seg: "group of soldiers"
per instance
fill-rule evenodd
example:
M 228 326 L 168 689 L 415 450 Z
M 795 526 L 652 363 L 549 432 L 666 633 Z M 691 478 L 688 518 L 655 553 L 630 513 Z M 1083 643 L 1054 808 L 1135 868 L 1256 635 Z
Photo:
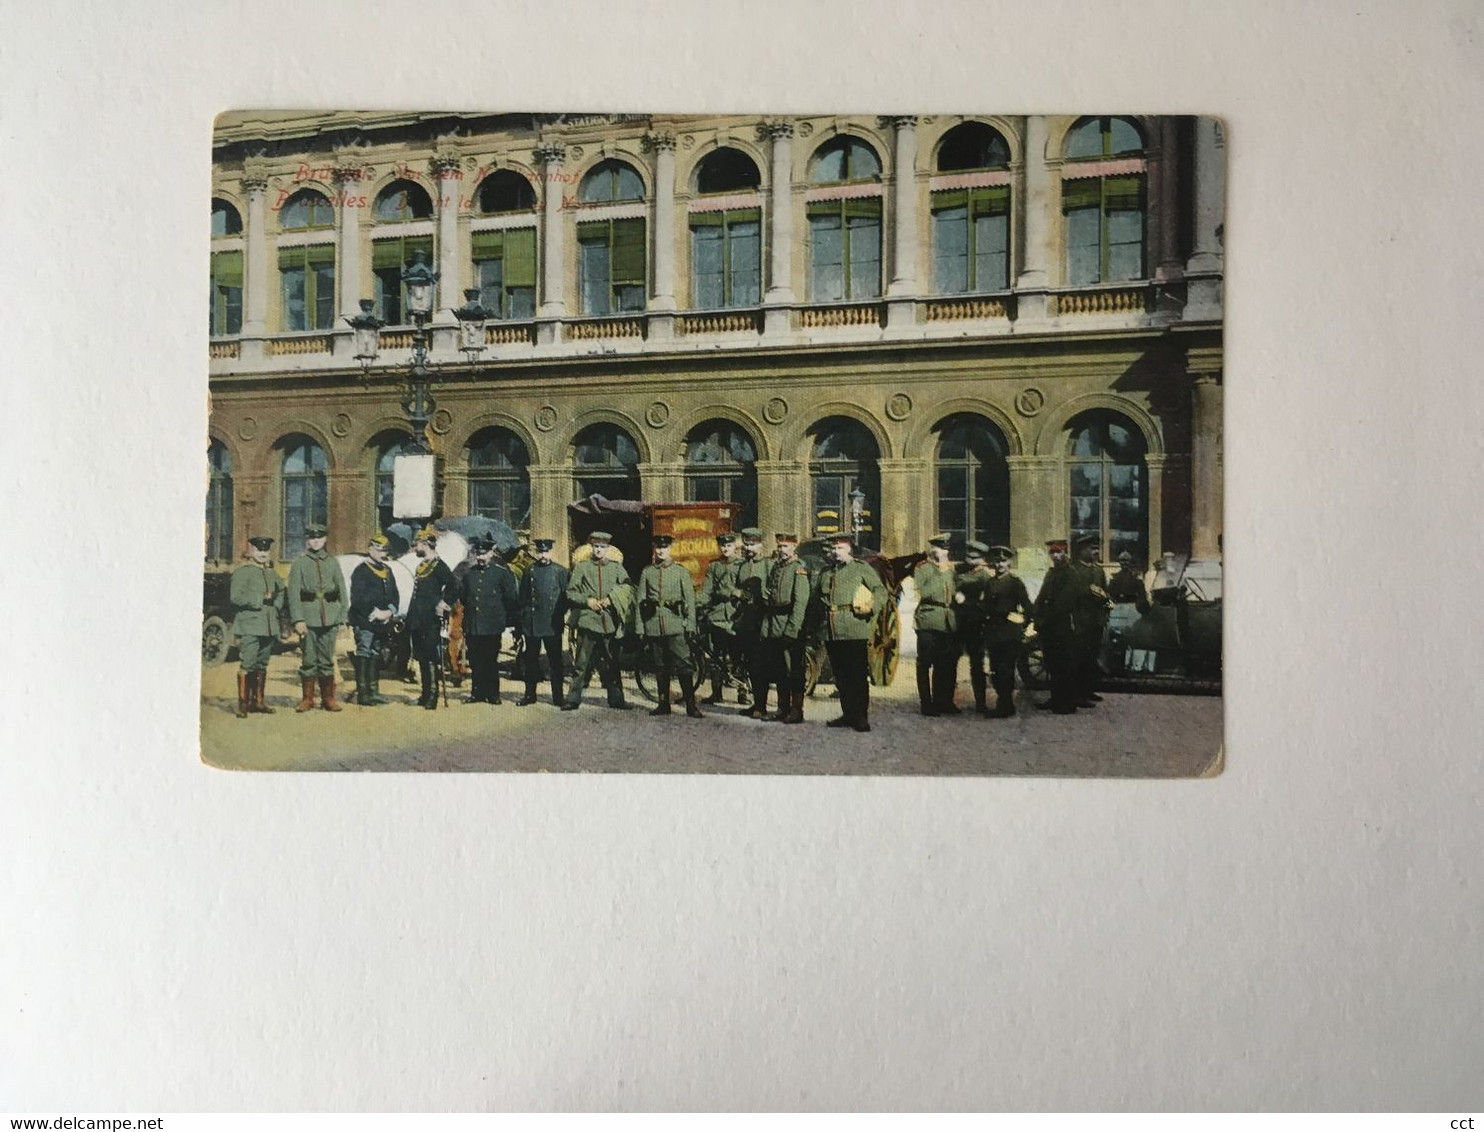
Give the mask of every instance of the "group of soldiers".
M 438 531 L 426 526 L 413 537 L 417 565 L 404 623 L 422 685 L 417 705 L 433 711 L 438 705 L 449 614 L 460 604 L 471 677 L 468 703 L 501 704 L 499 645 L 507 629 L 524 639 L 524 694 L 517 706 L 536 704 L 544 651 L 552 704 L 574 712 L 595 672 L 612 709 L 628 710 L 621 679 L 620 640 L 642 637 L 657 679 L 657 716 L 671 715 L 675 682 L 687 717 L 701 718 L 695 679 L 699 635 L 704 633 L 711 689 L 706 704 L 718 704 L 731 683 L 747 718 L 802 724 L 810 641 L 822 642 L 833 670 L 841 712 L 826 725 L 869 732 L 869 643 L 879 610 L 892 598 L 876 568 L 858 558 L 851 534 L 827 535 L 825 564 L 815 571 L 798 556 L 799 535 L 779 531 L 767 556 L 757 527 L 717 536 L 718 552 L 697 592 L 687 567 L 674 561 L 671 535 L 653 536 L 653 560 L 634 580 L 613 553 L 612 534 L 598 530 L 589 537 L 587 555 L 570 570 L 552 559 L 553 539 L 533 539 L 534 559 L 517 579 L 489 536 L 472 539 L 470 564 L 460 577 L 437 555 Z M 938 534 L 916 570 L 917 687 L 922 715 L 954 715 L 958 659 L 967 651 L 975 709 L 981 716 L 1014 716 L 1014 674 L 1029 625 L 1041 636 L 1052 696 L 1039 706 L 1064 715 L 1097 703 L 1098 650 L 1112 603 L 1096 537 L 1062 540 L 1047 543 L 1052 564 L 1035 603 L 1010 567 L 1010 548 L 969 541 L 963 565 L 949 561 L 949 535 Z M 267 661 L 286 618 L 302 641 L 300 713 L 316 707 L 337 712 L 333 644 L 346 621 L 355 633 L 356 704 L 380 706 L 380 659 L 401 604 L 384 534 L 373 537 L 346 585 L 339 562 L 326 551 L 326 527 L 313 524 L 306 529 L 306 551 L 291 564 L 286 585 L 270 564 L 271 537 L 250 538 L 250 561 L 233 572 L 231 592 L 241 659 L 236 715 L 272 712 L 264 697 Z M 561 636 L 569 625 L 575 632 L 574 673 L 567 685 Z M 767 709 L 776 688 L 776 711 Z

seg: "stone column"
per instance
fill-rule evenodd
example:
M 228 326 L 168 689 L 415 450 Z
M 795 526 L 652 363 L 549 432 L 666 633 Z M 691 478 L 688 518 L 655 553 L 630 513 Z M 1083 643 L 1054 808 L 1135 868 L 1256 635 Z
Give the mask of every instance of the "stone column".
M 537 313 L 538 321 L 537 334 L 539 343 L 554 343 L 560 337 L 560 320 L 566 316 L 565 290 L 565 264 L 561 172 L 567 149 L 560 143 L 542 143 L 535 148 L 534 157 L 543 166 L 541 253 L 542 296 Z
M 247 538 L 265 534 L 275 539 L 274 558 L 278 558 L 281 552 L 282 532 L 280 528 L 281 514 L 274 498 L 274 475 L 269 471 L 243 474 L 233 471 L 233 557 L 245 551 Z
M 457 322 L 452 313 L 452 308 L 462 305 L 463 269 L 459 231 L 461 161 L 456 153 L 439 153 L 430 160 L 429 171 L 437 199 L 438 218 L 437 237 L 437 269 L 439 273 L 433 323 L 438 328 L 457 328 Z M 449 338 L 448 345 L 456 346 L 456 342 Z
M 917 296 L 917 191 L 915 164 L 917 144 L 915 116 L 892 116 L 881 120 L 883 125 L 889 125 L 895 129 L 893 193 L 892 198 L 892 275 L 887 289 L 889 326 L 910 325 L 916 321 L 915 303 L 900 300 Z
M 1043 570 L 1044 542 L 1054 538 L 1067 537 L 1067 515 L 1062 489 L 1062 461 L 1056 456 L 1014 455 L 1007 457 L 1010 498 L 1010 542 L 1021 558 L 1019 569 Z
M 1164 506 L 1167 487 L 1165 473 L 1170 457 L 1162 453 L 1152 453 L 1145 456 L 1148 507 L 1147 520 L 1147 561 L 1142 565 L 1146 569 L 1159 559 L 1167 544 L 1164 534 Z
M 679 461 L 659 461 L 637 464 L 637 468 L 640 478 L 641 497 L 646 500 L 678 502 L 684 499 L 684 486 L 683 463 Z
M 1178 192 L 1179 168 L 1178 120 L 1170 115 L 1158 118 L 1159 146 L 1157 168 L 1150 168 L 1150 192 L 1157 195 L 1157 209 L 1155 215 L 1157 230 L 1154 241 L 1158 261 L 1155 267 L 1154 278 L 1162 280 L 1180 279 L 1183 275 L 1184 262 L 1179 255 L 1178 238 L 1179 199 Z
M 872 519 L 878 533 L 879 548 L 883 554 L 890 556 L 907 554 L 921 548 L 932 531 L 926 528 L 936 524 L 936 498 L 929 476 L 930 460 L 918 458 L 882 458 L 877 461 L 881 483 L 879 513 Z
M 1051 283 L 1051 225 L 1056 202 L 1053 198 L 1052 172 L 1045 156 L 1049 133 L 1045 116 L 1028 116 L 1025 120 L 1024 168 L 1021 192 L 1024 221 L 1024 249 L 1020 272 L 1015 284 L 1018 294 L 1016 303 L 1017 321 L 1040 322 L 1054 315 L 1048 290 Z
M 1193 230 L 1193 253 L 1186 264 L 1186 273 L 1190 280 L 1185 319 L 1220 319 L 1222 311 L 1221 278 L 1224 265 L 1222 233 L 1224 222 L 1225 174 L 1224 140 L 1219 120 L 1201 116 L 1195 120 L 1194 173 L 1195 212 Z
M 1220 479 L 1219 456 L 1222 426 L 1222 393 L 1219 348 L 1190 350 L 1187 357 L 1187 369 L 1191 377 L 1191 516 L 1192 522 L 1191 555 L 1193 559 L 1215 559 L 1220 557 L 1220 546 L 1222 493 Z
M 647 308 L 651 313 L 647 320 L 649 338 L 661 340 L 674 338 L 675 284 L 675 137 L 669 133 L 649 133 L 643 140 L 643 147 L 655 156 L 655 186 L 652 228 L 653 264 L 653 283 Z
M 759 460 L 755 462 L 758 484 L 758 526 L 769 539 L 778 531 L 793 527 L 803 540 L 813 536 L 812 504 L 807 466 L 803 461 Z
M 793 220 L 791 180 L 793 124 L 787 121 L 766 122 L 759 127 L 759 137 L 771 142 L 770 189 L 768 216 L 768 285 L 764 298 L 764 332 L 768 335 L 787 334 L 791 328 L 791 308 L 795 301 L 792 283 L 792 242 Z
M 360 313 L 359 300 L 366 296 L 362 294 L 361 241 L 359 220 L 361 209 L 351 203 L 358 199 L 363 173 L 362 167 L 352 163 L 342 163 L 332 168 L 332 176 L 339 199 L 337 238 L 337 261 L 336 270 L 339 299 L 338 309 L 340 317 L 335 326 L 337 333 L 354 334 L 342 319 L 349 317 L 358 317 Z
M 267 315 L 270 277 L 269 252 L 265 197 L 268 185 L 266 173 L 258 163 L 248 162 L 241 184 L 246 199 L 243 314 L 241 350 L 241 360 L 260 359 L 263 355 L 263 339 L 267 334 Z
M 327 512 L 329 531 L 329 545 L 334 553 L 341 553 L 347 547 L 365 546 L 368 517 L 357 512 L 370 510 L 369 501 L 365 501 L 365 508 L 359 508 L 360 494 L 355 471 L 342 468 L 332 468 L 326 472 Z
M 564 562 L 570 560 L 571 548 L 567 504 L 573 500 L 573 469 L 570 463 L 533 465 L 528 468 L 531 490 L 531 537 L 551 537 L 554 541 L 553 555 L 556 560 Z

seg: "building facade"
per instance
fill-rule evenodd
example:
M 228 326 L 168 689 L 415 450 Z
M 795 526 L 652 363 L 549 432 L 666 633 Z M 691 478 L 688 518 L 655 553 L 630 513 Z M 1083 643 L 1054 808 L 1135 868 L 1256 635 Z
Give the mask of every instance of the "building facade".
M 328 521 L 333 549 L 354 549 L 391 520 L 391 463 L 409 434 L 402 398 L 412 343 L 399 276 L 421 251 L 440 274 L 431 342 L 439 377 L 429 439 L 441 458 L 440 514 L 484 513 L 568 547 L 567 504 L 588 495 L 662 501 L 729 499 L 742 505 L 742 524 L 812 533 L 846 528 L 889 555 L 912 552 L 936 529 L 1019 549 L 1022 569 L 1036 572 L 1044 540 L 1094 530 L 1110 560 L 1125 548 L 1144 563 L 1164 552 L 1220 557 L 1224 143 L 1216 120 L 1181 117 L 510 115 L 283 113 L 225 114 L 217 123 L 213 164 L 208 559 L 234 559 L 248 534 L 273 534 L 284 557 L 298 552 L 308 520 Z M 494 314 L 479 357 L 463 355 L 453 313 L 471 288 Z M 347 321 L 367 298 L 384 321 L 377 360 L 363 372 Z

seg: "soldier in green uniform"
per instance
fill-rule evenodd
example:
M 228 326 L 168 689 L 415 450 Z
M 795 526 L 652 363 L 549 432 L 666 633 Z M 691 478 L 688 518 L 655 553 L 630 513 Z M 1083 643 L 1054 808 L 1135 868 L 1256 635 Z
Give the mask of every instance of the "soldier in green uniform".
M 688 717 L 701 719 L 702 715 L 695 701 L 695 688 L 690 640 L 697 632 L 697 603 L 695 587 L 688 570 L 672 559 L 672 535 L 661 534 L 653 536 L 654 562 L 643 570 L 638 583 L 634 613 L 634 628 L 647 640 L 655 669 L 660 703 L 650 714 L 656 716 L 671 714 L 671 675 L 678 675 L 681 693 Z
M 1073 546 L 1076 560 L 1073 565 L 1077 599 L 1073 667 L 1073 693 L 1078 707 L 1094 707 L 1102 698 L 1096 691 L 1102 673 L 1099 659 L 1103 638 L 1113 603 L 1108 594 L 1108 579 L 1099 562 L 1100 538 L 1093 534 L 1084 534 L 1076 539 Z
M 578 637 L 572 683 L 561 710 L 574 711 L 581 706 L 583 692 L 594 670 L 598 670 L 608 696 L 608 706 L 618 710 L 629 710 L 631 706 L 625 701 L 619 669 L 617 639 L 625 622 L 624 607 L 633 595 L 627 573 L 622 565 L 608 560 L 612 537 L 608 531 L 594 531 L 589 539 L 591 557 L 573 567 L 566 593 L 568 605 L 573 609 Z
M 805 666 L 806 639 L 804 631 L 812 589 L 809 568 L 797 556 L 798 536 L 790 531 L 775 534 L 777 550 L 766 584 L 761 635 L 766 667 L 766 683 L 777 684 L 779 699 L 778 713 L 765 717 L 770 721 L 796 724 L 804 722 Z
M 977 714 L 988 717 L 985 653 L 986 586 L 994 575 L 986 559 L 990 548 L 983 542 L 971 540 L 966 543 L 965 567 L 957 579 L 957 591 L 954 596 L 956 633 L 959 648 L 968 654 L 969 676 Z
M 334 712 L 343 710 L 335 698 L 334 648 L 340 626 L 345 622 L 348 610 L 349 594 L 339 563 L 326 549 L 327 528 L 323 524 L 311 523 L 305 528 L 306 552 L 295 559 L 291 566 L 287 585 L 289 617 L 301 638 L 303 658 L 301 668 L 302 699 L 294 710 L 304 712 L 314 708 L 314 687 L 318 681 L 323 709 Z
M 891 598 L 874 567 L 855 559 L 852 536 L 848 534 L 829 535 L 830 559 L 813 581 L 811 618 L 828 651 L 840 700 L 842 715 L 826 722 L 827 727 L 852 727 L 857 732 L 869 732 L 869 689 L 868 645 L 878 613 Z
M 1015 672 L 1032 604 L 1023 581 L 1009 570 L 1013 554 L 1009 547 L 996 546 L 988 550 L 994 574 L 983 588 L 982 606 L 983 614 L 982 639 L 988 651 L 996 702 L 993 718 L 1007 718 L 1015 715 L 1014 694 Z M 981 707 L 983 692 L 979 691 Z
M 737 588 L 738 594 L 733 623 L 740 653 L 748 670 L 752 705 L 741 715 L 762 721 L 767 715 L 768 676 L 761 635 L 765 608 L 765 596 L 771 565 L 763 556 L 763 541 L 760 529 L 751 527 L 741 530 L 742 557 L 737 574 Z
M 957 583 L 953 564 L 949 560 L 950 535 L 939 533 L 930 538 L 927 560 L 917 567 L 912 575 L 918 598 L 914 619 L 917 642 L 916 674 L 921 714 L 925 716 L 956 715 L 960 711 L 954 703 L 959 645 L 956 635 L 955 602 Z
M 737 583 L 740 566 L 738 536 L 725 531 L 716 538 L 720 557 L 708 565 L 698 597 L 698 618 L 702 632 L 707 636 L 711 661 L 710 672 L 711 694 L 701 702 L 708 704 L 722 704 L 724 686 L 732 679 L 736 667 L 737 639 L 733 631 L 734 613 L 739 598 Z M 739 703 L 746 701 L 745 695 L 739 691 Z
M 238 704 L 235 715 L 244 719 L 250 712 L 270 714 L 275 710 L 265 704 L 266 670 L 274 642 L 279 638 L 285 607 L 285 588 L 282 580 L 270 564 L 269 555 L 274 540 L 266 535 L 248 538 L 250 562 L 234 569 L 230 583 L 230 598 L 235 610 L 232 631 L 239 639 L 240 668 L 238 678 Z

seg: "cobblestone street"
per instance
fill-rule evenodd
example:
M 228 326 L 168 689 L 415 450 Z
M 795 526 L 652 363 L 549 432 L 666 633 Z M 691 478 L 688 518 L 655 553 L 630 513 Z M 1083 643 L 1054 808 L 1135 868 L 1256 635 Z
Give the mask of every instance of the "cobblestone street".
M 1072 716 L 1056 716 L 1031 706 L 1045 694 L 1016 691 L 1021 713 L 1012 719 L 984 719 L 969 711 L 957 717 L 923 718 L 918 712 L 912 659 L 905 659 L 891 687 L 872 690 L 871 734 L 824 728 L 839 710 L 826 685 L 805 703 L 806 725 L 790 726 L 744 719 L 735 703 L 703 707 L 706 719 L 649 717 L 650 703 L 628 684 L 629 712 L 611 710 L 594 682 L 580 711 L 564 714 L 551 705 L 545 683 L 536 706 L 515 707 L 523 687 L 505 680 L 503 706 L 464 703 L 468 688 L 448 688 L 448 707 L 429 712 L 416 707 L 417 686 L 383 678 L 382 691 L 394 702 L 372 709 L 347 703 L 344 711 L 296 714 L 298 655 L 289 652 L 272 658 L 267 701 L 276 714 L 235 718 L 235 663 L 203 670 L 202 757 L 210 766 L 246 770 L 305 770 L 789 774 L 986 775 L 1189 777 L 1219 772 L 1223 705 L 1220 697 L 1105 693 L 1105 703 Z M 959 705 L 971 702 L 965 664 L 960 667 Z M 354 687 L 342 681 L 338 695 L 348 699 Z

